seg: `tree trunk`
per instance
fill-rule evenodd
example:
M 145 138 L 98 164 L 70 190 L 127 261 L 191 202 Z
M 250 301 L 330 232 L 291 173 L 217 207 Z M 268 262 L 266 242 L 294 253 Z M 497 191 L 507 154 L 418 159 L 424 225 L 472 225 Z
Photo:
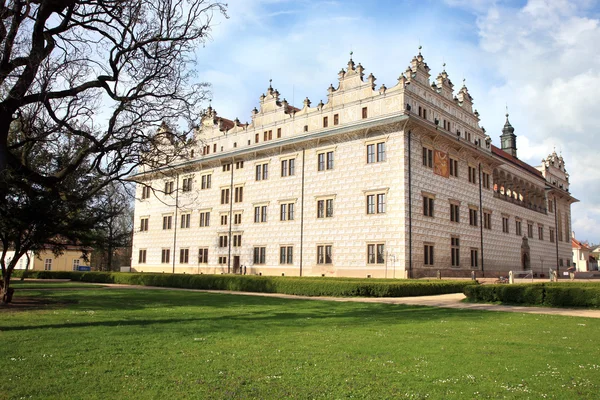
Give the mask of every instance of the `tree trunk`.
M 112 271 L 113 267 L 112 265 L 113 261 L 113 248 L 112 244 L 109 244 L 107 252 L 107 271 Z
M 24 281 L 29 270 L 30 260 L 29 254 L 26 251 L 25 255 L 27 259 L 27 261 L 25 269 L 21 277 L 21 281 Z
M 10 287 L 10 275 L 11 275 L 7 270 L 2 280 L 0 283 L 0 297 L 1 295 L 0 303 L 5 304 L 12 302 L 13 295 L 14 293 L 14 289 Z

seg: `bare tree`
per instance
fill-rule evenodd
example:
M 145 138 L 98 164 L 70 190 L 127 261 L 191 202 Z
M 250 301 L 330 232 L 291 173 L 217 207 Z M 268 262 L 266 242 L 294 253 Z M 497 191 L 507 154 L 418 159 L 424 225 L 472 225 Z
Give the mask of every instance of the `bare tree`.
M 18 259 L 28 251 L 50 244 L 58 251 L 68 243 L 93 244 L 93 227 L 102 219 L 102 211 L 94 199 L 112 182 L 126 178 L 142 164 L 155 168 L 182 156 L 189 143 L 188 135 L 201 112 L 202 102 L 208 97 L 207 85 L 203 83 L 192 84 L 194 52 L 207 38 L 215 12 L 225 14 L 225 5 L 211 0 L 121 0 L 89 1 L 57 0 L 1 0 L 0 9 L 0 229 L 2 281 L 0 285 L 1 302 L 11 302 L 10 277 Z M 6 262 L 6 251 L 15 250 L 13 261 Z M 165 121 L 172 129 L 158 129 Z

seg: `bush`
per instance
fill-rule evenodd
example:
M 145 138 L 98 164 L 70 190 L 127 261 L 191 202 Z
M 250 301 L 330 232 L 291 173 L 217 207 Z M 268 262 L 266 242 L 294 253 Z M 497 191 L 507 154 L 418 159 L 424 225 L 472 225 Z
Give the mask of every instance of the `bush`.
M 464 293 L 470 301 L 477 302 L 500 302 L 508 304 L 537 305 L 541 306 L 564 307 L 600 307 L 600 283 L 586 282 L 562 282 L 558 283 L 544 283 L 522 284 L 506 285 L 508 284 L 491 285 L 465 286 Z
M 414 280 L 381 280 L 350 278 L 301 277 L 274 277 L 249 275 L 245 276 L 235 275 L 205 275 L 136 273 L 34 271 L 29 276 L 33 278 L 44 279 L 70 279 L 75 281 L 101 283 L 110 283 L 178 288 L 213 290 L 277 293 L 308 296 L 367 297 L 396 297 L 432 295 L 454 293 L 460 293 L 468 286 L 475 286 L 476 282 L 469 280 L 454 280 L 450 281 L 432 280 L 428 281 Z

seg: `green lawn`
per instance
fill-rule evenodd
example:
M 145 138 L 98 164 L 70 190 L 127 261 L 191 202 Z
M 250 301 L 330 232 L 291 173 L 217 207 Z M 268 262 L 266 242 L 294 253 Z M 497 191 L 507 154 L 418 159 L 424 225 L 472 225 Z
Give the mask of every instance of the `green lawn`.
M 77 282 L 55 282 L 33 281 L 22 281 L 18 279 L 12 279 L 11 282 L 11 287 L 15 288 L 16 292 L 20 289 L 54 289 L 58 288 L 65 289 L 90 288 L 101 288 L 102 285 L 93 284 Z
M 198 293 L 164 290 L 104 289 L 100 290 L 17 292 L 16 296 L 39 296 L 53 303 L 36 310 L 0 311 L 0 363 L 3 377 L 0 381 L 0 398 L 90 398 L 113 399 L 127 398 L 256 399 L 337 399 L 356 398 L 383 399 L 558 398 L 562 399 L 597 398 L 600 391 L 600 351 L 597 344 L 600 320 L 540 315 L 443 309 L 379 304 L 343 303 Z

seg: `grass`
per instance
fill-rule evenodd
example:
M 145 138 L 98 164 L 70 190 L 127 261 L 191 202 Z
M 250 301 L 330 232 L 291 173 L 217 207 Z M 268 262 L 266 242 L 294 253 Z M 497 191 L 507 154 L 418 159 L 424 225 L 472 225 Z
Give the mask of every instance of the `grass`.
M 93 288 L 99 288 L 103 287 L 103 285 L 75 282 L 57 282 L 29 281 L 11 280 L 10 286 L 16 289 L 14 290 L 27 289 L 70 289 Z
M 110 289 L 104 290 L 17 292 L 16 296 L 27 296 L 54 303 L 37 310 L 0 311 L 0 362 L 3 378 L 0 382 L 0 398 L 102 398 L 319 399 L 358 398 L 377 399 L 554 398 L 558 399 L 597 398 L 600 388 L 600 351 L 597 345 L 600 319 L 359 303 L 344 303 L 199 293 L 167 290 Z

